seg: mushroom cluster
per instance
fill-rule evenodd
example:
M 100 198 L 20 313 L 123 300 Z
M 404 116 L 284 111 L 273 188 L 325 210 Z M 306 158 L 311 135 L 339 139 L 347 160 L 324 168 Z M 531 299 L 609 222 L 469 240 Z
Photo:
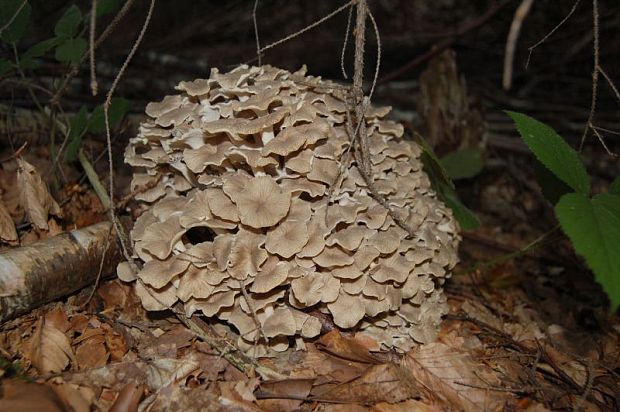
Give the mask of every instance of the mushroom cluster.
M 458 228 L 450 210 L 438 200 L 421 165 L 419 145 L 402 139 L 403 126 L 383 118 L 391 108 L 367 108 L 366 113 L 374 187 L 415 233 L 413 237 L 395 223 L 386 209 L 369 195 L 368 188 L 354 161 L 344 163 L 350 143 L 345 124 L 348 110 L 343 86 L 305 74 L 305 68 L 293 73 L 269 66 L 255 67 L 241 66 L 226 74 L 213 69 L 209 78 L 180 83 L 176 88 L 180 93 L 146 105 L 147 120 L 127 147 L 125 160 L 135 168 L 131 188 L 145 207 L 130 235 L 135 255 L 145 264 L 135 277 L 124 265 L 119 267 L 120 278 L 133 282 L 146 310 L 168 309 L 180 301 L 188 317 L 196 312 L 226 322 L 239 332 L 238 346 L 245 351 L 258 346 L 263 353 L 286 350 L 291 344 L 303 349 L 304 339 L 318 336 L 322 325 L 315 313 L 329 314 L 337 327 L 370 335 L 386 349 L 408 350 L 416 344 L 432 341 L 447 306 L 441 287 L 457 262 Z

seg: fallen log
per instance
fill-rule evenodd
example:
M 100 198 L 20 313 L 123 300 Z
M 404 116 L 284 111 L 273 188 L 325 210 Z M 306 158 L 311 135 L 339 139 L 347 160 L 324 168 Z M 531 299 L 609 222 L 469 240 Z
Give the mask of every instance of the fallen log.
M 25 246 L 0 252 L 0 324 L 32 310 L 44 304 L 68 295 L 95 282 L 101 269 L 102 276 L 112 273 L 121 259 L 121 255 L 115 233 L 110 222 L 101 222 L 84 228 L 61 234 L 51 238 Z

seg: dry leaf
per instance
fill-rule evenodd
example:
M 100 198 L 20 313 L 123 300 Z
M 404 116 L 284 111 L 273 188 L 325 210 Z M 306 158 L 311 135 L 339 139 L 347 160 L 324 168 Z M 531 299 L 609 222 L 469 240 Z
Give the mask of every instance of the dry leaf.
M 338 330 L 335 329 L 330 332 L 322 336 L 318 342 L 321 348 L 334 355 L 350 360 L 365 363 L 378 364 L 382 362 L 375 356 L 369 352 L 369 347 L 376 347 L 376 342 L 370 343 L 367 337 L 363 340 L 343 336 Z
M 54 373 L 63 371 L 68 365 L 70 360 L 76 361 L 69 340 L 64 333 L 50 323 L 45 322 L 44 318 L 40 318 L 31 342 L 31 361 L 34 367 L 41 373 Z
M 105 340 L 104 335 L 96 335 L 84 341 L 77 347 L 76 354 L 77 362 L 79 369 L 86 369 L 105 365 L 108 359 L 109 354 L 104 344 Z
M 125 385 L 119 393 L 117 398 L 112 406 L 109 411 L 112 412 L 133 412 L 137 411 L 139 402 L 144 394 L 144 387 L 141 385 L 132 382 Z
M 65 410 L 61 401 L 51 387 L 47 385 L 34 383 L 28 383 L 17 380 L 11 380 L 7 379 L 2 381 L 2 398 L 0 398 L 0 411 L 20 411 L 25 412 L 29 411 L 46 412 L 64 412 Z
M 307 398 L 312 388 L 315 378 L 304 378 L 300 379 L 291 379 L 262 382 L 255 396 L 259 399 L 258 405 L 265 410 L 281 412 L 294 410 L 298 410 L 304 398 Z
M 16 229 L 12 218 L 2 199 L 0 199 L 0 240 L 11 244 L 17 243 L 18 237 Z
M 21 158 L 18 158 L 17 183 L 20 188 L 20 202 L 25 211 L 28 219 L 38 229 L 49 230 L 48 219 L 48 214 L 52 214 L 56 216 L 61 216 L 61 212 L 60 208 L 49 192 L 48 188 L 41 176 L 35 167 Z
M 510 395 L 504 392 L 490 391 L 484 388 L 495 385 L 500 386 L 499 380 L 488 367 L 474 360 L 469 353 L 455 350 L 442 343 L 431 343 L 409 352 L 403 360 L 402 364 L 428 392 L 445 403 L 444 408 L 468 411 L 479 411 L 481 405 L 485 405 L 485 410 L 502 410 L 506 404 L 511 401 Z
M 53 390 L 66 407 L 66 409 L 76 412 L 88 412 L 90 411 L 95 399 L 95 394 L 93 389 L 72 384 L 66 382 L 60 378 L 55 378 L 51 386 Z
M 367 369 L 359 378 L 352 381 L 341 384 L 323 393 L 313 393 L 313 397 L 322 400 L 357 403 L 367 405 L 382 402 L 396 403 L 419 396 L 419 390 L 414 378 L 407 370 L 400 366 L 392 363 L 378 365 L 374 365 Z

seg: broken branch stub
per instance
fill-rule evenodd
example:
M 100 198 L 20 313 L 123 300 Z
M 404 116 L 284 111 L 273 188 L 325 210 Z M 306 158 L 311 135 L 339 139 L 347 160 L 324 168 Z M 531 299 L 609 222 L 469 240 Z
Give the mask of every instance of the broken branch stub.
M 158 182 L 137 196 L 146 208 L 130 233 L 136 257 L 146 264 L 137 275 L 136 290 L 148 310 L 164 310 L 180 302 L 188 317 L 197 312 L 227 322 L 239 331 L 238 346 L 257 355 L 285 350 L 292 344 L 303 349 L 303 340 L 320 334 L 320 321 L 306 313 L 309 308 L 331 315 L 341 329 L 355 328 L 377 340 L 384 347 L 405 351 L 418 344 L 432 341 L 447 307 L 442 285 L 457 262 L 458 226 L 450 210 L 437 199 L 420 162 L 421 148 L 415 143 L 402 140 L 403 126 L 383 118 L 390 109 L 369 107 L 365 119 L 369 150 L 369 165 L 375 189 L 391 208 L 390 214 L 372 196 L 354 160 L 344 166 L 344 175 L 338 175 L 350 141 L 347 132 L 347 105 L 342 86 L 306 74 L 305 68 L 293 73 L 269 66 L 255 67 L 241 66 L 226 74 L 213 69 L 209 78 L 178 84 L 179 93 L 147 106 L 148 120 L 141 125 L 138 135 L 130 140 L 125 158 L 134 168 L 133 187 Z M 393 221 L 394 213 L 416 231 L 413 237 Z M 136 279 L 121 269 L 121 279 L 132 282 Z

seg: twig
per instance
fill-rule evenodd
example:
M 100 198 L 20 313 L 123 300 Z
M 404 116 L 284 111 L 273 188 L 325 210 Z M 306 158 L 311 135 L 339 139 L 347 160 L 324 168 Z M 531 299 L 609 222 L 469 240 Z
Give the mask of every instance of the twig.
M 262 64 L 262 57 L 260 43 L 258 27 L 257 16 L 257 12 L 259 1 L 260 0 L 255 0 L 252 16 L 253 20 L 254 29 L 256 45 L 256 50 L 258 62 L 258 65 L 261 66 Z
M 252 315 L 256 327 L 258 332 L 254 340 L 254 356 L 256 356 L 256 346 L 261 336 L 264 340 L 266 344 L 268 341 L 265 335 L 253 304 L 251 301 L 249 296 L 247 292 L 245 282 L 238 281 L 240 289 L 245 300 Z
M 78 308 L 83 308 L 90 302 L 94 295 L 99 285 L 102 276 L 104 265 L 105 257 L 110 247 L 111 242 L 110 241 L 110 235 L 112 231 L 112 226 L 110 226 L 103 253 L 100 262 L 97 276 L 94 283 L 93 287 L 89 295 L 83 303 Z
M 8 20 L 6 24 L 0 28 L 0 36 L 7 29 L 8 29 L 15 20 L 22 10 L 27 3 L 27 0 L 23 0 L 22 4 L 19 7 L 9 20 Z
M 355 0 L 352 0 L 341 6 L 322 18 L 307 26 L 300 30 L 285 37 L 262 48 L 258 51 L 261 53 L 265 52 L 267 50 L 277 46 L 290 40 L 306 32 L 328 20 L 336 15 L 342 11 L 355 2 Z
M 505 50 L 503 71 L 502 86 L 504 90 L 509 90 L 512 84 L 514 57 L 516 46 L 523 22 L 529 13 L 534 0 L 523 0 L 516 10 L 511 25 L 509 33 L 507 38 Z
M 374 74 L 370 90 L 368 96 L 368 103 L 370 103 L 375 90 L 377 84 L 380 67 L 382 50 L 381 45 L 380 35 L 378 27 L 372 12 L 368 9 L 367 13 L 373 27 L 373 30 L 376 38 L 377 46 L 377 55 Z
M 599 23 L 598 0 L 592 0 L 593 35 L 593 57 L 592 82 L 592 90 L 590 110 L 586 124 L 579 145 L 579 151 L 581 152 L 583 148 L 588 132 L 592 125 L 596 109 L 598 90 L 598 79 L 600 58 L 599 37 Z
M 445 317 L 449 319 L 469 322 L 474 324 L 481 328 L 486 330 L 503 339 L 508 345 L 521 351 L 533 355 L 538 353 L 540 357 L 540 361 L 544 362 L 549 365 L 556 375 L 556 378 L 570 389 L 573 394 L 585 394 L 585 398 L 590 401 L 601 407 L 605 406 L 602 402 L 594 397 L 591 393 L 587 393 L 587 384 L 583 387 L 580 385 L 557 365 L 542 345 L 539 340 L 536 339 L 537 348 L 531 348 L 517 341 L 510 335 L 481 320 L 464 315 L 453 315 L 449 314 Z
M 576 0 L 568 14 L 548 33 L 540 40 L 536 43 L 528 48 L 529 53 L 527 59 L 525 66 L 526 70 L 528 68 L 531 57 L 535 48 L 536 48 L 542 44 L 556 32 L 574 13 L 581 0 Z
M 92 95 L 96 97 L 98 90 L 98 86 L 96 77 L 95 56 L 95 42 L 96 22 L 97 0 L 92 0 L 89 33 L 89 44 L 90 66 L 90 75 L 91 79 L 90 84 Z
M 124 17 L 135 1 L 136 0 L 127 0 L 111 22 L 100 36 L 99 36 L 94 45 L 94 49 L 98 48 L 112 32 L 117 26 L 120 21 Z M 79 68 L 85 61 L 88 55 L 87 53 L 84 53 L 77 65 L 74 66 L 70 72 L 66 75 L 58 89 L 51 99 L 52 103 L 59 105 L 60 100 L 65 91 L 68 84 L 75 75 L 77 75 Z
M 231 343 L 216 334 L 208 324 L 195 315 L 189 318 L 177 307 L 172 309 L 181 322 L 188 328 L 217 351 L 226 360 L 242 372 L 246 374 L 251 374 L 253 370 L 264 379 L 284 379 L 286 377 L 280 373 L 258 363 L 244 354 Z
M 344 79 L 348 79 L 348 75 L 347 75 L 344 62 L 345 58 L 346 48 L 347 48 L 351 25 L 353 9 L 353 5 L 349 9 L 345 34 L 345 36 L 341 53 L 341 59 L 340 63 L 341 67 L 341 71 Z
M 89 181 L 95 192 L 99 198 L 103 206 L 106 210 L 110 209 L 111 202 L 109 197 L 96 172 L 89 161 L 86 157 L 81 149 L 80 149 L 78 153 L 78 159 Z
M 461 26 L 454 34 L 443 40 L 436 43 L 425 53 L 416 57 L 409 62 L 387 74 L 378 80 L 378 84 L 382 84 L 395 79 L 410 71 L 425 62 L 429 60 L 451 46 L 459 38 L 477 29 L 482 26 L 504 8 L 514 0 L 504 0 L 493 7 L 479 17 Z
M 114 80 L 112 85 L 107 94 L 104 104 L 104 115 L 106 136 L 106 140 L 108 151 L 109 173 L 109 191 L 110 205 L 114 205 L 114 174 L 109 117 L 109 108 L 113 94 L 124 73 L 140 44 L 149 25 L 153 12 L 155 0 L 151 0 L 145 20 L 139 34 L 130 51 L 126 59 Z M 125 258 L 131 266 L 133 262 L 129 249 L 126 243 L 126 236 L 124 230 L 119 223 L 113 207 L 109 208 L 111 220 L 120 238 L 121 248 Z
M 0 160 L 0 163 L 3 163 L 21 156 L 21 154 L 27 146 L 28 145 L 28 141 L 25 141 L 14 153 L 7 157 L 4 157 L 6 158 Z

